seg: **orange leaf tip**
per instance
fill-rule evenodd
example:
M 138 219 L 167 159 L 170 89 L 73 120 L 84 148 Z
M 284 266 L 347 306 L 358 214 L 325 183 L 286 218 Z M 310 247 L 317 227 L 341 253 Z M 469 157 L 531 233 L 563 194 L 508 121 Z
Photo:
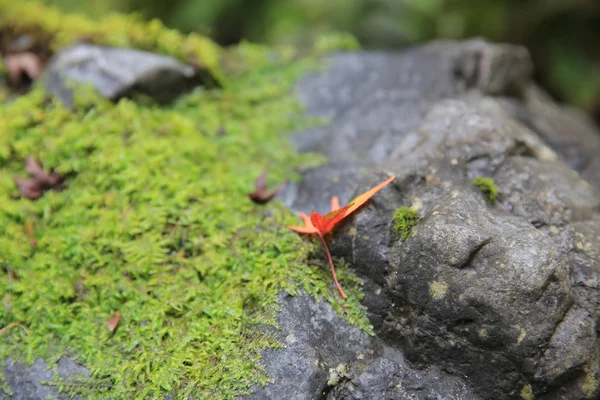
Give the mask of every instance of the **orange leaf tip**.
M 396 176 L 392 176 L 387 179 L 374 187 L 358 196 L 350 202 L 351 207 L 347 211 L 346 215 L 348 215 L 357 209 L 365 203 L 378 192 L 394 180 Z

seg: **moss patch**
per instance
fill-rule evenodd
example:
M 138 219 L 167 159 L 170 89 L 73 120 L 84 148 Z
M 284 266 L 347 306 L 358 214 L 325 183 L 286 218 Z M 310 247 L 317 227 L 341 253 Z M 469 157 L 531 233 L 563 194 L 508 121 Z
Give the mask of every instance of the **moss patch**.
M 76 107 L 68 110 L 39 88 L 0 109 L 0 228 L 4 233 L 0 238 L 0 328 L 17 321 L 28 326 L 31 335 L 14 328 L 0 338 L 0 359 L 9 357 L 31 363 L 39 356 L 52 363 L 66 353 L 88 367 L 93 378 L 58 382 L 59 389 L 88 398 L 163 398 L 168 392 L 178 398 L 231 398 L 247 393 L 252 385 L 265 383 L 269 379 L 258 363 L 262 349 L 279 345 L 260 325 L 276 326 L 277 294 L 282 289 L 294 293 L 300 288 L 329 301 L 349 322 L 370 332 L 370 326 L 361 303 L 361 282 L 338 262 L 338 275 L 350 299 L 341 303 L 326 267 L 309 267 L 305 261 L 313 245 L 284 227 L 297 219 L 278 202 L 257 207 L 246 196 L 266 164 L 270 164 L 270 182 L 296 178 L 295 169 L 315 161 L 314 157 L 295 154 L 285 133 L 309 125 L 290 91 L 295 80 L 316 64 L 311 58 L 291 63 L 288 50 L 276 52 L 245 43 L 226 52 L 228 59 L 237 61 L 235 72 L 229 72 L 223 89 L 197 90 L 162 108 L 147 101 L 122 100 L 115 105 L 82 88 L 76 94 Z M 38 5 L 29 10 L 0 0 L 0 10 L 5 10 L 0 25 L 12 17 L 53 33 L 57 49 L 86 32 L 111 44 L 131 45 L 142 48 L 156 47 L 182 58 L 188 52 L 201 52 L 207 42 L 164 29 L 153 22 L 144 26 L 120 16 L 96 24 L 78 17 L 63 17 Z M 46 192 L 38 201 L 15 199 L 14 175 L 24 175 L 24 160 L 30 154 L 43 162 L 46 168 L 69 174 L 66 190 Z M 118 310 L 123 315 L 116 331 L 110 334 L 106 320 Z M 37 246 L 30 246 L 25 225 L 32 223 Z
M 435 300 L 440 300 L 444 298 L 448 290 L 448 284 L 444 282 L 436 281 L 434 281 L 429 283 L 429 292 L 431 297 Z
M 496 199 L 498 194 L 497 188 L 493 179 L 488 177 L 478 177 L 473 180 L 473 184 L 479 188 L 481 192 L 485 194 L 487 201 L 492 205 L 496 203 Z
M 520 393 L 521 398 L 522 398 L 525 400 L 533 400 L 534 398 L 532 387 L 529 383 L 522 388 L 522 389 Z
M 593 372 L 587 371 L 581 381 L 580 387 L 583 393 L 586 398 L 591 398 L 597 390 L 599 385 L 599 380 L 595 376 Z
M 526 336 L 527 333 L 525 329 L 521 329 L 520 333 L 517 339 L 517 344 L 520 344 Z
M 418 221 L 418 212 L 412 208 L 406 207 L 399 207 L 395 212 L 393 219 L 394 226 L 394 230 L 404 239 L 408 238 L 412 232 L 412 228 L 415 226 Z

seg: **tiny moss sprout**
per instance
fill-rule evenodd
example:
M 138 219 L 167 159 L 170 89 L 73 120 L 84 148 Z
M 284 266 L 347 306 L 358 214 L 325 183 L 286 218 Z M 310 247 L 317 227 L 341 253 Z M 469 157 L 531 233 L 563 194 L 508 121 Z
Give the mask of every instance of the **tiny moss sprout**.
M 400 207 L 395 211 L 393 219 L 393 224 L 394 229 L 403 239 L 407 239 L 410 235 L 414 226 L 415 226 L 418 220 L 418 212 L 410 207 Z
M 485 177 L 478 177 L 473 180 L 473 184 L 478 187 L 481 191 L 485 195 L 488 202 L 493 205 L 495 204 L 498 193 L 498 191 L 493 178 Z

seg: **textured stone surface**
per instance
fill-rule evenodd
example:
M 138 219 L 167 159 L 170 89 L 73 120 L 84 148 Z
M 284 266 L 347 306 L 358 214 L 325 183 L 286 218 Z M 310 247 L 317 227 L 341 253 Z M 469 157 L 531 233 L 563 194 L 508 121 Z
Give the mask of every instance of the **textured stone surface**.
M 586 382 L 598 380 L 599 342 L 593 327 L 599 315 L 596 288 L 592 288 L 599 269 L 596 248 L 600 225 L 587 222 L 598 219 L 600 193 L 555 156 L 523 126 L 483 107 L 457 100 L 444 100 L 432 108 L 420 127 L 405 139 L 412 144 L 411 135 L 419 135 L 418 145 L 399 146 L 385 164 L 385 168 L 403 177 L 425 173 L 423 183 L 400 193 L 398 205 L 419 203 L 420 221 L 407 241 L 396 239 L 389 252 L 386 291 L 396 306 L 390 307 L 380 335 L 404 350 L 409 359 L 421 365 L 437 365 L 456 374 L 466 375 L 478 393 L 489 398 L 507 398 L 530 386 L 533 393 L 561 398 L 584 398 L 598 391 Z M 493 176 L 500 193 L 496 206 L 490 206 L 471 181 L 477 175 Z M 580 263 L 574 262 L 573 251 L 579 251 Z
M 368 399 L 437 399 L 454 400 L 478 398 L 461 379 L 450 376 L 436 368 L 419 371 L 410 366 L 399 352 L 385 346 L 378 338 L 372 337 L 358 329 L 350 326 L 326 302 L 316 302 L 313 297 L 305 295 L 292 296 L 282 293 L 281 298 L 282 309 L 278 317 L 279 328 L 278 338 L 284 347 L 265 351 L 262 361 L 273 382 L 255 391 L 248 399 Z
M 580 111 L 570 107 L 557 105 L 548 96 L 535 86 L 529 85 L 525 91 L 523 101 L 519 102 L 508 98 L 498 99 L 499 103 L 509 116 L 523 124 L 542 138 L 571 168 L 580 173 L 581 176 L 596 187 L 600 189 L 600 176 L 597 172 L 600 167 L 600 136 L 597 128 L 589 118 Z
M 398 178 L 339 228 L 332 245 L 333 254 L 344 258 L 365 281 L 365 304 L 380 339 L 403 354 L 414 368 L 441 368 L 456 376 L 465 377 L 479 396 L 486 399 L 536 398 L 551 399 L 599 398 L 600 358 L 598 292 L 600 220 L 600 196 L 597 166 L 600 161 L 598 130 L 579 112 L 555 104 L 530 81 L 531 64 L 526 51 L 520 47 L 490 44 L 478 40 L 465 42 L 442 42 L 398 54 L 362 53 L 333 55 L 328 71 L 305 79 L 297 89 L 312 114 L 329 117 L 332 124 L 300 134 L 295 141 L 301 150 L 320 151 L 330 159 L 329 166 L 306 172 L 304 181 L 284 189 L 281 197 L 294 211 L 326 211 L 330 196 L 338 195 L 343 203 L 391 173 Z M 352 378 L 330 392 L 331 398 L 362 397 L 352 380 L 387 379 L 376 358 L 365 361 L 369 373 L 351 372 Z M 399 206 L 410 206 L 419 211 L 419 221 L 406 241 L 392 230 L 392 215 Z M 496 204 L 491 206 L 472 180 L 480 175 L 492 177 L 500 192 Z M 363 398 L 412 398 L 408 395 L 384 390 Z M 425 380 L 423 391 L 435 389 Z
M 89 371 L 84 367 L 74 362 L 68 358 L 62 357 L 54 366 L 49 368 L 47 364 L 41 359 L 37 359 L 35 363 L 30 366 L 27 366 L 19 362 L 14 362 L 10 360 L 6 361 L 5 377 L 13 392 L 11 398 L 6 394 L 6 399 L 10 398 L 14 400 L 40 400 L 49 398 L 68 399 L 68 397 L 59 394 L 53 386 L 44 383 L 55 381 L 55 374 L 63 378 L 75 375 L 79 375 L 83 377 L 89 377 Z M 0 397 L 4 392 L 0 392 Z
M 147 95 L 159 101 L 168 101 L 197 84 L 199 79 L 193 67 L 184 65 L 169 57 L 133 49 L 108 48 L 89 44 L 78 44 L 62 50 L 52 58 L 43 75 L 42 79 L 47 89 L 66 104 L 71 106 L 73 99 L 71 84 L 90 84 L 106 98 L 114 100 L 137 93 Z
M 282 349 L 267 350 L 262 359 L 267 371 L 274 382 L 256 391 L 250 399 L 306 399 L 319 398 L 327 386 L 329 369 L 341 364 L 345 364 L 365 356 L 371 357 L 378 350 L 375 340 L 360 329 L 351 327 L 325 302 L 318 303 L 311 297 L 306 295 L 294 296 L 281 294 L 281 302 L 282 310 L 278 317 L 278 322 L 281 329 L 277 337 L 283 345 Z
M 449 376 L 435 367 L 420 371 L 412 369 L 406 361 L 396 355 L 394 360 L 383 357 L 367 361 L 359 361 L 353 364 L 351 368 L 341 366 L 330 371 L 329 382 L 334 384 L 327 393 L 326 400 L 382 399 L 391 400 L 399 399 L 414 400 L 477 400 L 478 398 L 460 379 Z

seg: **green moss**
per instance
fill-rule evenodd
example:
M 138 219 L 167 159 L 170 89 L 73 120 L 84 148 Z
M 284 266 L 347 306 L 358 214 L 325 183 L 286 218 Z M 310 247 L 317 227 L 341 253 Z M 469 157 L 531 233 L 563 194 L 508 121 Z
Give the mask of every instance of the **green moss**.
M 431 297 L 436 300 L 440 300 L 444 298 L 446 296 L 448 289 L 448 284 L 444 282 L 438 281 L 434 281 L 429 283 L 429 292 Z
M 473 180 L 473 184 L 477 186 L 486 196 L 487 200 L 491 205 L 495 204 L 498 193 L 498 191 L 493 178 L 485 177 L 478 177 Z
M 520 393 L 521 398 L 522 398 L 525 400 L 533 400 L 534 398 L 532 387 L 529 383 L 522 388 L 522 389 Z
M 339 33 L 335 34 L 331 34 L 318 37 L 314 47 L 316 52 L 321 53 L 327 53 L 331 51 L 353 51 L 359 49 L 360 45 L 354 36 L 346 33 Z
M 580 386 L 581 390 L 586 398 L 591 398 L 598 389 L 599 381 L 595 376 L 594 372 L 586 371 L 586 373 L 581 380 Z
M 227 85 L 217 90 L 198 89 L 167 106 L 124 99 L 115 104 L 102 99 L 85 88 L 76 92 L 76 107 L 68 110 L 39 88 L 0 109 L 0 289 L 0 328 L 16 321 L 28 326 L 31 336 L 15 328 L 0 338 L 0 359 L 9 357 L 31 363 L 39 356 L 52 363 L 66 353 L 88 367 L 93 377 L 56 382 L 60 389 L 87 398 L 162 398 L 169 392 L 177 398 L 231 398 L 247 393 L 252 385 L 265 383 L 269 378 L 258 363 L 262 349 L 279 345 L 272 335 L 257 326 L 275 326 L 279 290 L 297 293 L 300 288 L 328 302 L 351 323 L 372 332 L 361 304 L 361 282 L 338 261 L 337 273 L 350 298 L 341 302 L 326 268 L 309 267 L 306 259 L 317 244 L 303 239 L 284 226 L 299 221 L 277 201 L 261 207 L 253 204 L 246 196 L 266 164 L 270 165 L 269 180 L 273 183 L 296 178 L 295 170 L 314 161 L 306 155 L 296 155 L 285 133 L 310 125 L 290 91 L 295 80 L 317 63 L 312 58 L 291 62 L 289 49 L 274 53 L 258 46 L 243 44 L 227 52 L 227 60 L 237 66 L 226 75 Z M 28 11 L 0 0 L 0 9 L 6 10 L 0 25 L 9 18 L 40 25 L 54 35 L 53 49 L 61 47 L 83 33 L 103 36 L 107 43 L 145 47 L 161 46 L 179 56 L 190 39 L 152 23 L 145 25 L 116 16 L 95 24 L 77 17 L 63 17 L 38 5 Z M 49 191 L 37 201 L 16 198 L 15 175 L 24 175 L 24 158 L 30 154 L 42 161 L 45 167 L 69 174 L 65 191 Z M 123 315 L 115 333 L 109 333 L 106 321 L 117 309 Z M 31 248 L 24 228 L 26 220 L 34 224 L 37 247 Z
M 394 229 L 397 233 L 401 235 L 403 239 L 407 239 L 412 232 L 412 228 L 415 226 L 418 221 L 418 212 L 412 208 L 406 207 L 401 207 L 396 210 L 393 219 L 394 225 Z

